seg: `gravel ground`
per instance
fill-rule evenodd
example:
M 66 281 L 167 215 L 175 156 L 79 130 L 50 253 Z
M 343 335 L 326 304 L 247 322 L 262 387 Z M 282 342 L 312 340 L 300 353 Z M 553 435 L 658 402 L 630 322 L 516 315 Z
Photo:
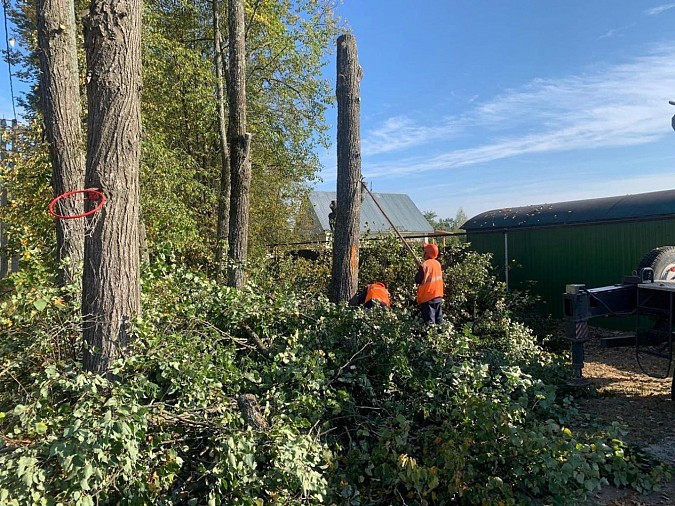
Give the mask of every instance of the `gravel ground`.
M 581 411 L 590 414 L 596 421 L 608 423 L 619 421 L 627 427 L 628 433 L 623 439 L 632 443 L 665 463 L 675 465 L 675 402 L 671 401 L 671 378 L 657 379 L 649 376 L 639 367 L 634 347 L 606 348 L 601 346 L 599 337 L 616 334 L 611 332 L 594 329 L 590 332 L 592 338 L 585 346 L 585 365 L 582 375 L 590 381 L 599 395 L 595 397 L 580 400 Z M 633 491 L 606 487 L 594 497 L 594 504 L 606 506 L 675 506 L 675 480 L 661 489 L 647 496 L 643 496 Z M 665 361 L 661 359 L 642 364 L 647 371 L 665 374 Z

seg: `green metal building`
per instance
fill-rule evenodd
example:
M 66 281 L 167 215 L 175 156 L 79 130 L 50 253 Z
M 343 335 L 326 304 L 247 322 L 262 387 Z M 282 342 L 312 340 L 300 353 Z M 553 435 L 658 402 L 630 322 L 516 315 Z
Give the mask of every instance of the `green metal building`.
M 562 317 L 562 295 L 567 284 L 584 284 L 589 288 L 620 283 L 623 276 L 631 274 L 646 254 L 656 247 L 675 245 L 675 189 L 648 193 L 492 210 L 473 217 L 462 226 L 473 250 L 492 254 L 495 267 L 510 289 L 522 289 L 534 284 L 530 289 L 542 298 L 542 310 L 558 317 Z

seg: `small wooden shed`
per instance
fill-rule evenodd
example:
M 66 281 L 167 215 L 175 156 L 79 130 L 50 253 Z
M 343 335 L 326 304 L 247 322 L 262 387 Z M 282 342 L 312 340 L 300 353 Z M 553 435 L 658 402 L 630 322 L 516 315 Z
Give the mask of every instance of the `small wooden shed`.
M 495 267 L 509 288 L 522 289 L 534 282 L 531 291 L 542 297 L 543 310 L 555 316 L 562 316 L 562 295 L 567 284 L 579 283 L 590 287 L 605 286 L 621 282 L 622 276 L 630 274 L 649 251 L 660 246 L 675 245 L 675 189 L 647 193 L 491 210 L 471 218 L 462 226 L 473 250 L 492 254 Z

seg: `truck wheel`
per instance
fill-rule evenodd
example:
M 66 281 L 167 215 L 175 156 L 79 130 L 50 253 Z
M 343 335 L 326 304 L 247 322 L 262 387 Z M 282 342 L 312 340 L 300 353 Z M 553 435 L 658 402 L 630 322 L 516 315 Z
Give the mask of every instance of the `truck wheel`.
M 664 246 L 651 250 L 640 262 L 637 269 L 638 273 L 643 268 L 649 267 L 654 270 L 654 281 L 671 281 L 675 280 L 675 246 Z

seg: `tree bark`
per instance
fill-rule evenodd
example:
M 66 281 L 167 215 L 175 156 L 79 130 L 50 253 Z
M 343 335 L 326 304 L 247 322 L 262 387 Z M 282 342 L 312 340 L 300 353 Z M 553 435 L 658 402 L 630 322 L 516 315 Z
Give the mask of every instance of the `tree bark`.
M 50 149 L 52 168 L 52 186 L 55 197 L 69 191 L 84 188 L 85 168 L 80 99 L 76 39 L 76 26 L 73 0 L 38 0 L 37 11 L 37 29 L 41 72 L 39 82 L 39 93 L 44 120 L 45 135 Z M 59 267 L 58 282 L 63 285 L 75 282 L 80 283 L 84 248 L 84 219 L 63 220 L 59 219 L 56 223 L 57 240 L 56 257 Z M 82 201 L 63 201 L 60 208 L 61 214 L 73 215 L 82 213 Z
M 360 238 L 361 183 L 360 110 L 360 84 L 362 73 L 358 60 L 355 36 L 345 33 L 337 39 L 337 73 L 336 94 L 338 110 L 337 137 L 337 204 L 335 212 L 335 229 L 334 233 L 331 292 L 331 300 L 336 303 L 350 300 L 357 291 Z
M 238 289 L 245 285 L 245 263 L 247 259 L 251 176 L 250 145 L 251 135 L 246 132 L 246 83 L 245 74 L 246 70 L 245 37 L 245 16 L 243 0 L 229 0 L 228 7 L 229 51 L 229 78 L 228 82 L 229 114 L 228 138 L 230 149 L 231 179 L 230 227 L 229 234 L 229 256 L 231 260 L 228 279 L 228 284 Z
M 88 137 L 86 174 L 86 186 L 100 188 L 107 197 L 107 202 L 100 212 L 101 216 L 91 236 L 85 238 L 82 314 L 85 344 L 84 365 L 87 370 L 109 374 L 111 363 L 124 353 L 131 321 L 140 311 L 139 236 L 140 97 L 141 85 L 141 0 L 94 0 L 85 21 L 85 41 L 87 52 Z
M 220 29 L 220 5 L 218 0 L 212 0 L 214 40 L 214 60 L 217 84 L 216 93 L 218 112 L 219 135 L 220 141 L 221 164 L 217 219 L 215 262 L 217 274 L 221 273 L 223 269 L 223 260 L 227 252 L 227 240 L 229 232 L 230 192 L 230 178 L 229 155 L 227 140 L 227 125 L 225 113 L 225 100 L 222 51 L 222 39 Z

